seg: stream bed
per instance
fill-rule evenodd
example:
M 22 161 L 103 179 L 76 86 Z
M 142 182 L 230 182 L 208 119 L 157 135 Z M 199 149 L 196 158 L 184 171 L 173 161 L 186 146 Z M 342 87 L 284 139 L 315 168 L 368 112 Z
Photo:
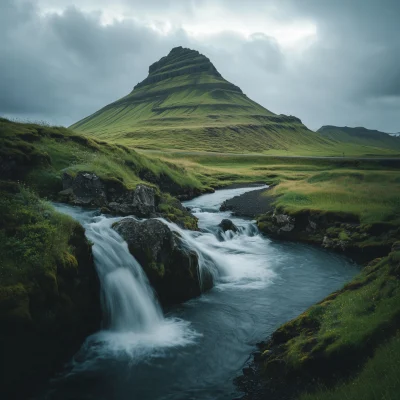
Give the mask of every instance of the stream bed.
M 252 221 L 230 216 L 230 212 L 220 212 L 219 207 L 224 200 L 260 187 L 219 190 L 184 203 L 199 219 L 200 232 L 187 231 L 169 223 L 170 228 L 179 232 L 188 245 L 204 258 L 203 268 L 210 268 L 215 278 L 215 287 L 200 297 L 162 311 L 139 265 L 129 253 L 126 244 L 111 228 L 111 224 L 122 218 L 97 217 L 94 212 L 64 205 L 57 205 L 58 210 L 74 217 L 85 226 L 88 238 L 92 241 L 96 264 L 102 286 L 102 304 L 110 322 L 110 327 L 89 337 L 81 349 L 60 375 L 50 381 L 40 399 L 109 400 L 230 400 L 239 396 L 232 380 L 239 375 L 259 341 L 264 340 L 281 324 L 291 319 L 347 282 L 359 271 L 357 265 L 343 257 L 312 246 L 296 243 L 272 241 L 261 235 Z M 223 234 L 218 226 L 223 218 L 230 218 L 240 229 L 235 235 L 231 230 Z

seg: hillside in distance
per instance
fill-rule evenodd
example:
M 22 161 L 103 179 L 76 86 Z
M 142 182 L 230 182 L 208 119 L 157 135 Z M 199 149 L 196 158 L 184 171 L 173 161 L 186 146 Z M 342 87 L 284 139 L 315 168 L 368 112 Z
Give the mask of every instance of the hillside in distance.
M 208 58 L 194 50 L 176 46 L 169 54 L 150 66 L 148 77 L 136 85 L 128 95 L 108 105 L 91 115 L 72 125 L 72 129 L 97 138 L 109 140 L 144 149 L 164 149 L 224 152 L 264 152 L 272 149 L 283 151 L 300 147 L 306 148 L 329 147 L 332 143 L 320 135 L 311 131 L 295 116 L 277 115 L 248 98 L 241 89 L 223 78 Z
M 400 138 L 395 135 L 376 130 L 372 130 L 362 127 L 355 127 L 353 128 L 349 127 L 323 126 L 317 131 L 326 138 L 336 141 L 345 143 L 371 147 L 391 149 L 400 153 Z

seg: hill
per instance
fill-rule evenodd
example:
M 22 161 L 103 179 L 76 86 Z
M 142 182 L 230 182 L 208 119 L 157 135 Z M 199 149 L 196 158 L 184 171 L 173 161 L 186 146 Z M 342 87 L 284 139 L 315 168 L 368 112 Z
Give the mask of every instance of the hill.
M 349 127 L 323 126 L 317 131 L 326 138 L 336 141 L 350 143 L 363 146 L 378 147 L 400 151 L 400 138 L 390 134 L 376 130 L 372 130 L 362 127 L 357 127 L 353 128 Z
M 330 146 L 330 141 L 311 131 L 295 116 L 277 115 L 248 98 L 241 89 L 224 79 L 208 58 L 194 50 L 178 47 L 171 50 L 169 54 L 150 66 L 148 77 L 136 85 L 130 94 L 110 104 L 71 126 L 75 130 L 97 138 L 115 141 L 140 148 L 151 149 L 171 149 L 230 152 L 260 152 L 274 149 L 286 151 L 299 146 L 309 148 Z

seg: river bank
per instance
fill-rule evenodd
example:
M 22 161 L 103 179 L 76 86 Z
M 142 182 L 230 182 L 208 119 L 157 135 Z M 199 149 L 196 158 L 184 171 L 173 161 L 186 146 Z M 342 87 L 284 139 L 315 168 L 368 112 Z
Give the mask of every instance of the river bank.
M 301 209 L 294 212 L 278 206 L 271 210 L 257 218 L 257 225 L 262 232 L 275 240 L 295 241 L 309 243 L 345 254 L 362 262 L 365 266 L 362 272 L 341 290 L 333 293 L 296 318 L 280 327 L 265 341 L 259 344 L 259 351 L 255 353 L 253 360 L 236 381 L 245 394 L 243 399 L 255 400 L 267 398 L 288 399 L 303 398 L 307 392 L 314 393 L 319 387 L 319 394 L 315 395 L 316 399 L 324 399 L 328 394 L 324 390 L 331 392 L 340 383 L 357 378 L 357 373 L 361 373 L 368 358 L 375 359 L 375 351 L 379 351 L 380 345 L 395 337 L 400 326 L 400 310 L 398 303 L 400 298 L 399 269 L 399 226 L 388 223 L 363 224 L 357 216 L 351 213 Z M 272 203 L 278 204 L 270 191 L 263 191 Z M 245 213 L 246 202 L 243 195 L 243 201 L 237 201 L 242 207 L 241 211 Z M 385 389 L 376 381 L 376 391 Z M 382 397 L 370 397 L 377 400 Z M 251 205 L 251 209 L 258 206 Z

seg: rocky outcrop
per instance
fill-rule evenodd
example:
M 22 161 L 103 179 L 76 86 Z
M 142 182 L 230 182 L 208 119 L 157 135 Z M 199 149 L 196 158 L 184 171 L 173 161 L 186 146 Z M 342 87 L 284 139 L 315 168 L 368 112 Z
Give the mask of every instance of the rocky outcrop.
M 124 239 L 128 244 L 129 250 L 141 265 L 163 305 L 182 302 L 199 295 L 204 290 L 209 289 L 212 285 L 212 277 L 200 269 L 197 252 L 187 248 L 177 232 L 172 232 L 166 224 L 156 219 L 150 219 L 142 222 L 132 218 L 126 218 L 116 223 L 113 227 Z
M 219 227 L 225 232 L 229 230 L 235 232 L 235 233 L 238 232 L 238 227 L 229 219 L 224 219 L 220 222 Z
M 275 209 L 259 217 L 257 223 L 259 230 L 271 237 L 288 240 L 300 241 L 315 244 L 334 251 L 341 252 L 361 263 L 369 262 L 372 259 L 384 256 L 389 252 L 392 244 L 395 240 L 396 234 L 395 235 L 396 228 L 389 223 L 382 223 L 369 225 L 361 224 L 357 216 L 348 213 L 340 212 L 304 211 L 293 214 L 289 214 Z
M 91 246 L 86 239 L 83 228 L 77 223 L 69 242 L 70 252 L 61 253 L 54 270 L 40 271 L 28 282 L 20 282 L 13 285 L 3 286 L 0 282 L 0 379 L 2 398 L 25 398 L 32 393 L 73 355 L 79 348 L 87 336 L 99 329 L 101 325 L 100 292 L 98 279 L 93 262 Z
M 158 200 L 155 190 L 152 187 L 140 184 L 133 190 L 127 189 L 121 182 L 116 179 L 105 180 L 90 172 L 78 172 L 75 176 L 65 171 L 62 176 L 63 189 L 60 193 L 60 197 L 65 201 L 77 205 L 99 207 L 106 207 L 112 212 L 122 215 L 136 215 L 142 217 L 149 217 L 155 213 Z

